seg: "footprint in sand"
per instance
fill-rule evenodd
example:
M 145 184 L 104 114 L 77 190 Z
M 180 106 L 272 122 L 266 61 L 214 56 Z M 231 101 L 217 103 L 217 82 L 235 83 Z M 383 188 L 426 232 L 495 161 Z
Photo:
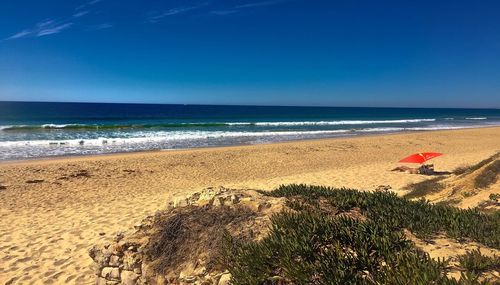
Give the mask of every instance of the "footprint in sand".
M 53 279 L 57 279 L 64 273 L 62 272 L 58 272 L 52 276 Z
M 2 261 L 8 261 L 16 257 L 17 256 L 10 255 L 8 255 L 4 257 L 3 256 Z
M 48 271 L 47 271 L 44 273 L 43 274 L 44 277 L 50 277 L 51 275 L 57 273 L 54 271 L 50 270 Z
M 25 276 L 21 277 L 21 280 L 20 278 L 18 283 L 21 284 L 25 284 L 32 279 L 32 276 L 28 275 L 23 275 Z
M 28 180 L 24 182 L 28 184 L 32 184 L 41 183 L 45 181 L 41 179 L 34 179 L 32 180 Z
M 70 258 L 66 258 L 68 259 L 63 259 L 57 260 L 53 262 L 53 265 L 57 267 L 58 266 L 62 265 L 67 262 Z
M 37 269 L 41 266 L 37 265 L 31 265 L 31 266 L 24 268 L 23 271 L 24 272 L 28 273 L 32 271 L 33 270 Z
M 14 284 L 14 282 L 18 279 L 20 278 L 18 277 L 14 277 L 10 279 L 5 283 L 5 285 L 9 285 Z
M 17 263 L 24 263 L 32 260 L 31 257 L 24 257 L 26 258 L 21 258 L 16 260 L 14 263 L 14 265 L 17 265 Z

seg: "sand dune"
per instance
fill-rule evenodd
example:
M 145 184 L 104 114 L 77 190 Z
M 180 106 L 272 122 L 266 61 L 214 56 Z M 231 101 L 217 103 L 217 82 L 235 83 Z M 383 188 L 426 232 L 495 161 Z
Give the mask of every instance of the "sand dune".
M 171 198 L 212 186 L 222 186 L 238 188 L 271 189 L 281 184 L 294 183 L 305 183 L 349 187 L 370 190 L 380 185 L 390 185 L 395 192 L 404 193 L 401 189 L 409 183 L 421 181 L 429 177 L 390 172 L 400 158 L 411 153 L 422 151 L 438 151 L 446 154 L 434 161 L 437 170 L 451 170 L 461 165 L 476 163 L 500 150 L 500 128 L 476 129 L 418 133 L 282 143 L 277 144 L 163 152 L 154 152 L 91 157 L 79 157 L 0 164 L 0 252 L 0 284 L 92 284 L 94 280 L 88 248 L 97 241 L 111 238 L 115 232 L 130 229 L 145 216 L 163 208 Z

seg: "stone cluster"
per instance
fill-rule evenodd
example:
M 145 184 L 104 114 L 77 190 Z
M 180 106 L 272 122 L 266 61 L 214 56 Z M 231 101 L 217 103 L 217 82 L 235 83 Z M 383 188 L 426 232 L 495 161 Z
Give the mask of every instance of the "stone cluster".
M 260 195 L 251 190 L 235 190 L 222 187 L 216 188 L 209 187 L 203 190 L 204 191 L 194 193 L 185 197 L 178 198 L 173 201 L 168 203 L 167 209 L 190 206 L 212 206 L 217 207 L 226 206 L 230 207 L 237 204 L 246 206 L 255 212 L 260 212 L 282 202 L 280 199 L 272 199 L 270 198 L 266 199 Z
M 203 260 L 193 260 L 193 266 L 189 266 L 182 271 L 177 278 L 168 280 L 165 276 L 157 276 L 149 266 L 145 258 L 144 250 L 149 241 L 149 235 L 152 229 L 155 219 L 161 217 L 162 211 L 153 216 L 148 216 L 140 223 L 135 226 L 135 233 L 125 237 L 123 233 L 117 233 L 113 241 L 95 246 L 89 250 L 90 257 L 95 261 L 96 285 L 114 285 L 118 284 L 133 285 L 187 284 L 204 285 L 225 285 L 230 284 L 231 276 L 229 272 L 207 272 Z M 264 229 L 268 230 L 268 219 L 274 213 L 279 212 L 283 209 L 284 200 L 265 196 L 255 191 L 249 190 L 233 190 L 221 187 L 217 188 L 209 188 L 175 200 L 167 205 L 167 212 L 177 208 L 190 206 L 203 207 L 230 207 L 241 205 L 247 207 L 257 214 L 253 223 L 255 227 L 261 229 L 260 236 L 265 234 Z
M 90 257 L 94 260 L 96 273 L 96 285 L 116 285 L 120 284 L 127 285 L 152 285 L 175 284 L 212 285 L 228 285 L 232 275 L 228 271 L 222 272 L 214 272 L 208 273 L 204 267 L 194 269 L 187 269 L 181 272 L 178 278 L 174 280 L 168 280 L 162 276 L 155 276 L 152 271 L 148 266 L 146 262 L 143 262 L 143 254 L 140 242 L 128 242 L 117 241 L 100 246 L 95 246 L 89 250 Z
M 122 241 L 123 235 L 124 234 L 118 233 L 114 241 L 100 246 L 95 246 L 89 250 L 90 257 L 94 260 L 97 277 L 96 284 L 101 285 L 108 285 L 123 284 L 128 285 L 145 284 L 139 280 L 143 272 L 143 258 L 140 246 L 142 244 L 135 242 L 128 242 Z

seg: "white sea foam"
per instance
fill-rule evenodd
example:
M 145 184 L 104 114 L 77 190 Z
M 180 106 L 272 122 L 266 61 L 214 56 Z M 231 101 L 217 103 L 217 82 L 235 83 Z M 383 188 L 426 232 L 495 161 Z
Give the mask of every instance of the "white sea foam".
M 407 123 L 430 122 L 437 120 L 435 119 L 399 119 L 395 120 L 349 120 L 327 121 L 293 121 L 271 122 L 220 122 L 222 123 L 206 122 L 180 123 L 171 123 L 159 124 L 158 127 L 166 127 L 173 126 L 177 127 L 182 126 L 196 126 L 201 127 L 205 125 L 211 127 L 215 124 L 231 126 L 325 126 L 348 125 L 379 124 L 394 124 Z M 29 129 L 27 130 L 36 129 L 61 129 L 82 127 L 82 129 L 86 127 L 92 128 L 93 127 L 98 129 L 101 126 L 97 125 L 73 124 L 44 124 L 40 125 L 20 125 L 0 126 L 0 130 L 18 130 Z M 141 125 L 130 125 L 129 127 L 139 128 L 142 126 Z M 121 129 L 128 126 L 115 126 Z M 112 126 L 104 126 L 107 127 L 112 130 Z
M 296 136 L 319 135 L 325 135 L 352 132 L 349 130 L 320 130 L 316 131 L 289 131 L 249 132 L 208 131 L 186 131 L 164 132 L 136 132 L 136 137 L 116 138 L 77 139 L 61 140 L 56 140 L 8 141 L 0 142 L 0 148 L 4 147 L 27 146 L 46 146 L 50 147 L 63 146 L 101 146 L 123 144 L 135 144 L 157 142 L 179 141 L 188 140 L 211 139 L 226 138 L 249 137 Z
M 297 121 L 269 122 L 260 122 L 250 123 L 246 122 L 226 123 L 229 125 L 245 125 L 268 126 L 310 126 L 343 125 L 352 125 L 375 124 L 386 124 L 409 123 L 428 122 L 432 122 L 437 119 L 401 119 L 399 120 L 350 120 L 328 121 Z
M 486 117 L 468 117 L 464 119 L 468 120 L 485 120 L 488 118 Z
M 230 131 L 176 131 L 170 132 L 166 131 L 154 132 L 136 132 L 128 135 L 130 137 L 110 138 L 103 137 L 91 139 L 39 140 L 6 141 L 0 142 L 0 148 L 31 147 L 97 147 L 157 143 L 179 141 L 188 141 L 232 138 L 236 138 L 297 137 L 299 138 L 304 137 L 325 136 L 337 134 L 355 133 L 380 132 L 420 131 L 433 130 L 459 129 L 478 126 L 457 126 L 435 125 L 424 127 L 384 127 L 356 129 L 326 130 L 300 131 L 264 131 L 260 132 Z
M 383 128 L 367 128 L 356 130 L 356 132 L 392 132 L 413 131 L 421 131 L 442 130 L 464 129 L 469 128 L 477 128 L 478 126 L 460 126 L 438 125 L 433 125 L 435 126 L 417 127 L 405 127 Z
M 23 140 L 0 141 L 0 160 L 30 158 L 36 157 L 79 154 L 79 155 L 159 149 L 176 149 L 208 146 L 231 145 L 245 143 L 255 143 L 279 141 L 353 135 L 371 133 L 392 133 L 408 131 L 418 131 L 447 130 L 479 127 L 471 122 L 467 125 L 458 125 L 435 124 L 424 126 L 408 126 L 404 127 L 394 126 L 364 128 L 328 130 L 249 131 L 211 130 L 194 130 L 156 131 L 146 130 L 131 132 L 108 132 L 105 137 L 83 138 L 77 138 L 71 133 L 66 138 L 62 136 L 58 139 L 45 139 Z
M 77 124 L 45 124 L 41 125 L 42 128 L 51 129 L 63 129 L 72 126 L 80 126 Z

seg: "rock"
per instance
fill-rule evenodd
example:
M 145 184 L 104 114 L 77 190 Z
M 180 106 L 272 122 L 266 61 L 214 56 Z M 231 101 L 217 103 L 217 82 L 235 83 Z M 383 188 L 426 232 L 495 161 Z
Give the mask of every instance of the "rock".
M 109 262 L 109 266 L 114 267 L 118 267 L 120 264 L 120 257 L 116 255 L 112 255 L 110 258 Z
M 105 234 L 105 232 L 99 232 L 100 237 L 101 236 L 104 236 Z
M 201 206 L 208 205 L 206 204 L 210 205 L 213 204 L 214 198 L 215 197 L 217 193 L 211 189 L 207 189 L 201 193 L 198 200 L 197 201 L 197 205 Z
M 190 201 L 191 202 L 195 202 L 199 200 L 201 195 L 199 192 L 194 192 L 196 193 L 192 193 L 192 194 L 187 196 L 186 199 Z
M 89 256 L 93 259 L 96 264 L 96 267 L 99 273 L 104 267 L 108 267 L 109 265 L 110 258 L 111 254 L 108 250 L 104 250 L 96 246 L 93 246 L 89 251 Z
M 186 271 L 182 271 L 179 275 L 179 280 L 189 283 L 194 283 L 196 281 L 196 277 L 193 276 L 193 272 L 190 270 L 184 270 Z
M 142 263 L 141 268 L 142 276 L 147 276 L 145 277 L 152 275 L 154 271 L 154 270 L 147 266 L 146 263 Z
M 137 268 L 141 268 L 142 262 L 140 255 L 129 251 L 127 251 L 124 253 L 123 262 L 123 268 L 126 270 L 133 270 Z
M 218 282 L 218 285 L 229 285 L 231 280 L 231 276 L 232 277 L 230 273 L 228 273 L 221 275 L 221 276 Z
M 106 281 L 107 281 L 106 279 L 102 277 L 98 277 L 96 280 L 95 285 L 106 285 Z
M 239 202 L 239 198 L 238 196 L 233 194 L 232 196 L 231 194 L 231 201 L 233 204 L 237 204 Z
M 113 252 L 113 254 L 120 256 L 123 256 L 123 253 L 124 249 L 122 244 L 118 243 L 115 243 L 110 246 L 109 250 Z
M 124 233 L 122 232 L 117 232 L 114 238 L 114 241 L 117 242 L 118 242 L 124 238 Z
M 184 207 L 188 205 L 188 203 L 186 199 L 184 198 L 177 198 L 174 200 L 173 207 L 173 208 Z
M 120 272 L 119 268 L 110 267 L 106 267 L 102 269 L 101 276 L 107 279 L 108 280 L 112 279 L 119 280 L 120 276 Z
M 195 204 L 200 207 L 208 205 L 210 206 L 213 205 L 214 201 L 214 198 L 206 200 L 200 200 Z
M 376 187 L 375 190 L 375 191 L 379 192 L 377 191 L 388 191 L 393 188 L 389 185 L 380 185 Z
M 207 272 L 206 267 L 202 266 L 203 267 L 200 267 L 194 270 L 193 273 L 196 276 L 200 277 L 206 275 Z
M 214 199 L 213 206 L 216 207 L 220 207 L 224 206 L 224 201 L 225 201 L 223 197 L 218 197 Z
M 133 285 L 137 284 L 137 281 L 139 277 L 139 275 L 134 272 L 125 270 L 121 272 L 121 284 L 128 285 Z
M 261 211 L 264 207 L 264 205 L 255 200 L 250 197 L 245 197 L 240 199 L 240 204 L 242 204 L 246 206 L 252 210 L 252 211 L 257 212 Z

